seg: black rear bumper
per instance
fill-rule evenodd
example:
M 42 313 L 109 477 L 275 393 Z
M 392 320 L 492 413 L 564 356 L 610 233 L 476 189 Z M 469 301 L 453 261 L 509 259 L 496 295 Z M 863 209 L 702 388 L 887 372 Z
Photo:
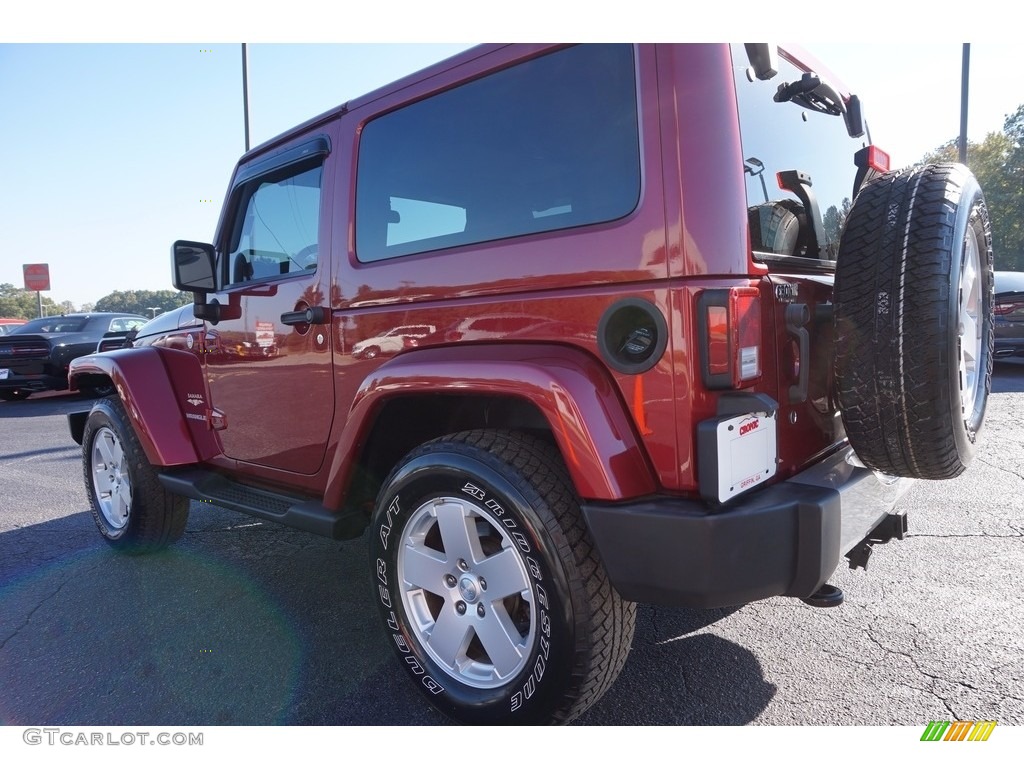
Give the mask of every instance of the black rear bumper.
M 24 373 L 14 368 L 8 368 L 9 372 L 8 377 L 0 380 L 0 390 L 8 391 L 41 392 L 68 389 L 68 383 L 66 375 L 54 375 L 48 372 L 42 372 Z M 0 368 L 6 367 L 2 362 Z
M 910 480 L 889 481 L 848 462 L 848 450 L 787 481 L 751 493 L 721 509 L 714 509 L 699 501 L 663 497 L 622 504 L 585 502 L 584 512 L 610 578 L 622 596 L 636 602 L 705 608 L 730 606 L 779 595 L 807 598 L 832 575 L 842 557 L 869 534 L 910 486 Z

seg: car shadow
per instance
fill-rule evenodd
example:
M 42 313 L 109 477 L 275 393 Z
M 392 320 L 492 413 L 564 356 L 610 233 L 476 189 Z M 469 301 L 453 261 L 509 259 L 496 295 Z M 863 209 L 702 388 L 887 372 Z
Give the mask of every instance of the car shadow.
M 18 401 L 0 401 L 0 419 L 13 418 L 29 418 L 43 416 L 65 415 L 70 412 L 88 410 L 97 398 L 78 392 L 63 391 L 54 393 L 46 393 L 31 396 L 27 399 Z
M 131 556 L 114 551 L 101 540 L 87 511 L 0 533 L 0 725 L 389 725 L 444 724 L 448 721 L 425 704 L 388 649 L 368 580 L 366 540 L 335 542 L 194 502 L 187 533 L 176 546 L 155 555 Z M 743 724 L 757 718 L 776 692 L 748 650 L 704 630 L 734 610 L 706 611 L 640 607 L 632 652 L 620 677 L 607 694 L 577 722 L 586 725 L 674 724 L 678 725 Z
M 1009 393 L 1024 392 L 1024 358 L 1007 358 L 995 362 L 992 379 L 992 393 Z

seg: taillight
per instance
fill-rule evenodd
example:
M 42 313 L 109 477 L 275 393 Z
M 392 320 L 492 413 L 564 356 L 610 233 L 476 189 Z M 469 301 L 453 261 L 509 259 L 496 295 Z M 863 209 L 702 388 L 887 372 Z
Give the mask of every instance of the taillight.
M 762 349 L 762 325 L 759 290 L 752 287 L 735 287 L 727 289 L 712 289 L 701 292 L 697 302 L 698 317 L 697 324 L 701 340 L 700 351 L 703 383 L 710 389 L 744 388 L 761 377 Z
M 890 161 L 890 155 L 874 145 L 867 146 L 867 155 L 866 162 L 867 166 L 873 170 L 883 173 L 888 172 L 891 166 Z
M 1024 309 L 1024 302 L 1011 302 L 1007 303 L 999 303 L 994 306 L 994 313 L 997 315 L 1004 315 L 1011 314 L 1019 310 Z
M 853 191 L 855 197 L 863 184 L 879 175 L 888 172 L 890 168 L 890 155 L 875 145 L 869 145 L 857 151 L 854 156 L 854 160 L 857 170 Z

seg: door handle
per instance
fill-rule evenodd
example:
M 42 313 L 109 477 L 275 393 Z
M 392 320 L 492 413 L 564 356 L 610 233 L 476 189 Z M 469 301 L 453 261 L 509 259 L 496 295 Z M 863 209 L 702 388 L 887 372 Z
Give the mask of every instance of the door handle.
M 303 324 L 312 325 L 323 325 L 328 323 L 331 315 L 330 311 L 324 307 L 307 307 L 306 309 L 297 311 L 283 313 L 280 318 L 283 324 L 294 326 Z

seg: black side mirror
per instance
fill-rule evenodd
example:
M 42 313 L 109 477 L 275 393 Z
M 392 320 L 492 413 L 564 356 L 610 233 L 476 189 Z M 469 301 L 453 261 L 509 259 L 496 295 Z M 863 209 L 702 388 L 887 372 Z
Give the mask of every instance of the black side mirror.
M 209 244 L 191 241 L 178 240 L 172 245 L 172 264 L 173 284 L 178 290 L 204 294 L 216 290 L 216 261 L 214 247 Z
M 191 241 L 176 241 L 172 247 L 172 270 L 174 286 L 182 291 L 192 291 L 194 298 L 193 314 L 196 318 L 210 321 L 215 324 L 226 318 L 217 299 L 207 304 L 207 293 L 218 291 L 216 268 L 216 257 L 214 247 L 209 244 Z

